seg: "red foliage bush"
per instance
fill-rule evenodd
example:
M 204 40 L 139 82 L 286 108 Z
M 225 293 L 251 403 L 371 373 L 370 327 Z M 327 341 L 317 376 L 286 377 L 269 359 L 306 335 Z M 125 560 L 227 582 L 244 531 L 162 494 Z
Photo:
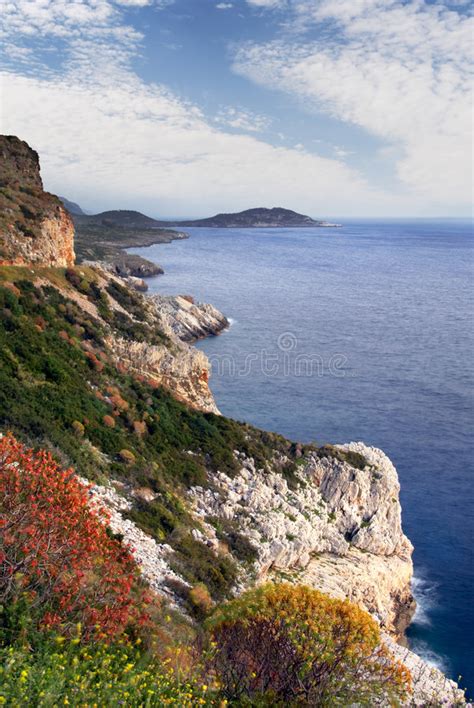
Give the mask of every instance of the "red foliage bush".
M 75 632 L 77 623 L 82 624 L 84 638 L 98 637 L 111 638 L 121 633 L 131 624 L 140 624 L 146 621 L 144 591 L 140 586 L 136 565 L 129 551 L 107 532 L 105 511 L 91 510 L 88 504 L 89 489 L 81 484 L 70 470 L 63 471 L 48 452 L 26 449 L 10 435 L 0 438 L 0 604 L 12 604 L 26 597 L 40 626 L 59 629 L 65 634 Z
M 104 415 L 102 419 L 103 424 L 107 427 L 111 428 L 115 427 L 115 420 L 112 416 L 108 415 Z

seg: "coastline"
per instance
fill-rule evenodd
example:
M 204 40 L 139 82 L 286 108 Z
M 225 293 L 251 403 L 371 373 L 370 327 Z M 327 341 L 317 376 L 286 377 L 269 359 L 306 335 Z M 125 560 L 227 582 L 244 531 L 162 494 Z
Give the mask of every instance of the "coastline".
M 127 249 L 134 248 L 144 248 L 159 244 L 167 244 L 177 240 L 183 240 L 190 237 L 186 232 L 163 228 L 129 228 L 116 227 L 98 223 L 88 222 L 75 215 L 73 219 L 75 230 L 75 243 L 77 263 L 97 264 L 108 269 L 113 273 L 123 277 L 129 276 L 141 279 L 163 274 L 162 266 L 141 256 L 128 253 Z M 146 287 L 142 282 L 141 289 L 146 291 Z
M 380 563 L 376 562 L 358 589 L 356 579 L 361 572 L 361 568 L 372 558 L 371 554 L 364 556 L 364 547 L 359 555 L 339 563 L 330 558 L 327 567 L 327 572 L 321 575 L 317 562 L 309 561 L 305 570 L 301 574 L 300 579 L 305 580 L 311 585 L 337 597 L 346 597 L 357 602 L 376 615 L 379 621 L 385 616 L 382 625 L 401 646 L 408 648 L 406 632 L 412 621 L 416 611 L 416 601 L 412 591 L 413 566 L 411 558 L 413 547 L 409 540 L 404 536 L 400 546 L 400 559 L 390 555 L 385 556 Z M 192 296 L 145 295 L 146 296 L 165 317 L 166 327 L 170 327 L 178 338 L 189 344 L 208 337 L 217 335 L 229 327 L 229 320 L 211 305 L 198 304 L 197 308 L 210 308 L 214 315 L 220 316 L 214 329 L 206 321 L 202 327 L 195 328 L 194 335 L 186 336 L 177 329 L 177 322 L 184 307 L 185 312 L 190 306 L 195 306 Z M 398 499 L 399 484 L 397 473 L 391 462 L 382 451 L 375 451 L 374 459 L 377 465 L 387 465 L 388 474 L 393 478 L 394 490 L 389 494 L 396 494 Z M 340 447 L 345 448 L 363 449 L 365 455 L 368 449 L 363 443 L 351 443 Z M 381 583 L 380 597 L 370 591 L 371 584 Z M 401 519 L 399 519 L 397 533 L 402 533 Z M 364 598 L 368 595 L 373 597 L 367 603 Z M 352 589 L 347 589 L 347 583 L 352 584 Z M 318 554 L 321 558 L 325 555 L 319 551 Z M 297 558 L 292 561 L 300 564 Z M 214 509 L 212 513 L 219 513 Z
M 400 618 L 400 627 L 399 625 L 400 630 L 405 629 L 408 623 L 407 620 L 407 615 L 410 615 L 410 627 L 413 620 L 413 607 L 411 606 L 407 608 L 404 603 L 401 603 L 400 608 L 400 614 L 402 615 Z M 258 421 L 252 420 L 252 422 L 257 425 L 263 428 L 270 429 L 274 429 L 269 427 L 269 423 Z M 178 282 L 178 287 L 182 286 L 186 279 L 183 275 Z M 446 665 L 449 674 L 455 676 L 458 672 L 454 671 L 453 669 L 449 670 L 448 665 Z M 212 292 L 210 294 L 209 299 L 215 301 L 215 293 L 213 296 L 214 289 L 213 291 L 211 287 Z M 192 255 L 188 262 L 188 266 L 195 261 L 193 261 L 194 256 Z M 163 292 L 164 283 L 165 282 L 161 281 L 160 286 L 160 290 Z M 238 418 L 238 412 L 234 411 L 231 415 Z M 189 290 L 196 286 L 194 282 L 194 287 L 192 284 L 187 286 Z M 213 270 L 211 270 L 209 276 L 212 280 L 213 274 Z M 305 440 L 313 439 L 307 436 L 302 438 Z M 192 248 L 190 253 L 194 254 L 196 249 Z M 252 337 L 252 329 L 250 329 L 248 333 Z M 248 273 L 245 273 L 243 277 L 248 278 Z M 356 230 L 359 232 L 361 227 L 359 225 Z M 203 291 L 201 287 L 200 295 L 203 296 Z M 232 347 L 228 347 L 230 348 L 225 351 L 232 351 Z M 178 253 L 182 254 L 183 253 L 180 248 Z M 210 351 L 214 353 L 214 349 L 212 347 Z M 450 656 L 447 652 L 443 656 Z M 217 299 L 220 300 L 222 306 L 222 298 Z M 238 319 L 242 320 L 242 314 Z M 406 637 L 403 641 L 403 643 L 406 643 Z M 219 287 L 217 289 L 218 293 L 220 293 Z M 204 351 L 209 351 L 207 347 Z M 430 661 L 430 657 L 427 657 L 428 661 Z M 366 433 L 366 440 L 371 438 L 367 438 L 367 434 Z M 225 261 L 223 266 L 225 269 Z M 224 356 L 228 355 L 225 352 Z M 224 304 L 226 300 L 224 297 Z M 387 229 L 387 230 L 392 227 L 388 227 Z M 199 278 L 199 284 L 201 281 Z M 284 434 L 289 434 L 288 432 Z M 222 406 L 222 398 L 221 401 Z M 212 236 L 213 239 L 213 233 Z M 364 243 L 364 241 L 361 242 Z M 187 253 L 187 248 L 186 251 Z M 404 507 L 405 509 L 405 504 Z M 408 608 L 408 613 L 407 611 Z M 410 641 L 412 640 L 407 640 Z

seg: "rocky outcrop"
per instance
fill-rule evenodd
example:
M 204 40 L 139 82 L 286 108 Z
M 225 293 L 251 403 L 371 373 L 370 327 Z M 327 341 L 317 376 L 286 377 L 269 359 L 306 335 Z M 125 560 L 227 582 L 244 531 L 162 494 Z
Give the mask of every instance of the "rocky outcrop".
M 383 640 L 396 659 L 404 664 L 410 671 L 413 683 L 413 694 L 409 701 L 409 706 L 461 706 L 466 705 L 471 707 L 473 703 L 466 703 L 465 691 L 461 690 L 456 682 L 447 678 L 440 670 L 428 663 L 412 651 L 396 643 L 388 635 L 383 635 Z
M 220 473 L 214 475 L 212 489 L 194 488 L 190 493 L 196 511 L 202 518 L 217 517 L 236 521 L 240 529 L 258 549 L 257 575 L 261 580 L 287 573 L 293 574 L 297 579 L 338 597 L 348 597 L 376 616 L 383 627 L 394 636 L 400 636 L 415 608 L 410 586 L 412 571 L 412 546 L 402 532 L 398 481 L 395 469 L 383 452 L 358 442 L 340 448 L 354 451 L 365 457 L 367 463 L 363 469 L 357 469 L 344 461 L 311 453 L 302 463 L 297 474 L 298 485 L 291 489 L 283 476 L 277 471 L 256 470 L 252 460 L 239 455 L 242 466 L 239 474 L 233 478 Z
M 44 191 L 41 178 L 38 154 L 24 142 L 13 136 L 0 136 L 0 263 L 4 265 L 31 265 L 64 267 L 71 266 L 74 262 L 74 227 L 70 216 L 58 198 Z
M 120 368 L 124 369 L 156 386 L 163 386 L 179 400 L 195 409 L 220 414 L 209 387 L 211 367 L 206 355 L 179 338 L 179 333 L 186 334 L 184 325 L 176 325 L 175 321 L 179 316 L 179 304 L 171 308 L 166 297 L 163 312 L 157 302 L 132 289 L 115 295 L 111 285 L 117 284 L 123 291 L 124 281 L 103 268 L 95 266 L 88 270 L 87 277 L 94 279 L 94 285 L 101 291 L 110 310 L 121 318 L 127 316 L 130 336 L 125 336 L 111 325 L 112 318 L 105 319 L 94 301 L 85 293 L 73 288 L 62 289 L 63 295 L 76 303 L 93 318 L 102 324 L 106 333 L 104 339 L 110 361 Z M 194 324 L 197 334 L 209 327 L 214 317 L 220 321 L 226 320 L 223 315 L 209 305 L 195 306 Z M 139 340 L 133 339 L 132 332 L 135 325 L 140 330 Z M 79 280 L 87 275 L 78 267 L 75 271 Z M 49 281 L 37 277 L 34 283 L 50 285 Z M 188 313 L 189 301 L 182 298 L 175 298 L 187 306 L 184 312 Z M 97 355 L 92 343 L 88 343 L 90 355 Z M 202 307 L 202 323 L 197 320 Z M 143 335 L 148 329 L 149 337 Z
M 190 342 L 212 335 L 217 335 L 229 326 L 227 318 L 211 304 L 195 303 L 191 296 L 162 296 L 156 295 L 150 298 L 154 305 L 163 328 L 168 334 L 175 334 L 181 341 Z
M 161 266 L 137 255 L 127 253 L 122 251 L 114 258 L 109 258 L 106 264 L 109 264 L 112 270 L 118 275 L 125 278 L 132 277 L 141 278 L 141 279 L 163 274 L 164 270 Z
M 107 341 L 112 357 L 117 364 L 142 377 L 153 384 L 163 386 L 167 389 L 179 400 L 196 409 L 217 414 L 219 412 L 209 386 L 211 367 L 208 359 L 204 353 L 188 344 L 189 341 L 212 334 L 216 334 L 229 324 L 223 314 L 211 305 L 193 303 L 190 298 L 157 296 L 150 298 L 137 294 L 145 320 L 151 327 L 159 329 L 168 339 L 166 343 L 156 344 L 119 337 L 115 334 L 111 334 Z M 96 269 L 105 282 L 110 281 L 123 282 L 103 270 Z M 118 310 L 123 310 L 122 305 L 112 300 L 113 307 Z
M 113 357 L 119 365 L 142 377 L 152 384 L 163 386 L 168 390 L 179 400 L 199 410 L 206 412 L 219 413 L 212 394 L 208 385 L 210 374 L 210 365 L 206 356 L 198 350 L 187 346 L 177 340 L 172 348 L 164 345 L 153 345 L 143 342 L 138 342 L 113 336 L 107 341 Z

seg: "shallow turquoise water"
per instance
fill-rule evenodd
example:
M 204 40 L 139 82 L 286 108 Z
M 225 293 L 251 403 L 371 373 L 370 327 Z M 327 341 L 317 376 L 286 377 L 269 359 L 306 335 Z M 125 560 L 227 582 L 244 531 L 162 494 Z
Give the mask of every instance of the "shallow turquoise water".
M 191 294 L 220 308 L 233 322 L 229 332 L 198 344 L 214 362 L 212 388 L 222 413 L 280 432 L 294 439 L 338 442 L 361 440 L 384 449 L 397 466 L 401 482 L 405 531 L 415 545 L 416 587 L 420 608 L 408 635 L 415 649 L 443 667 L 453 677 L 460 675 L 474 695 L 474 616 L 472 595 L 474 584 L 474 487 L 472 459 L 472 427 L 474 416 L 472 363 L 473 347 L 473 244 L 471 223 L 448 220 L 431 221 L 347 222 L 342 229 L 262 230 L 188 229 L 191 239 L 134 251 L 163 264 L 166 274 L 150 281 L 150 291 Z

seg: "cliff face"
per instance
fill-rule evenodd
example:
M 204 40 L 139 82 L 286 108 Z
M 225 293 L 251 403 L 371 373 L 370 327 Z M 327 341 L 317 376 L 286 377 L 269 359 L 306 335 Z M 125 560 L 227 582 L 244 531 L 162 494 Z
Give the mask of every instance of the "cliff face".
M 24 142 L 13 136 L 0 136 L 0 265 L 31 265 L 65 267 L 74 264 L 74 227 L 71 218 L 58 198 L 44 191 L 41 178 L 38 154 Z
M 202 352 L 189 345 L 186 341 L 211 334 L 215 334 L 227 324 L 226 318 L 217 310 L 209 305 L 192 305 L 187 299 L 156 296 L 152 299 L 126 287 L 124 280 L 95 265 L 92 271 L 97 287 L 106 295 L 114 317 L 130 320 L 125 328 L 127 336 L 121 336 L 122 331 L 107 325 L 100 310 L 86 293 L 70 289 L 63 291 L 64 295 L 73 299 L 82 309 L 108 328 L 106 340 L 108 354 L 117 366 L 139 376 L 154 385 L 164 387 L 182 402 L 198 410 L 206 412 L 219 413 L 208 384 L 211 372 L 208 359 Z M 139 327 L 143 334 L 137 339 L 133 336 L 133 327 Z M 158 331 L 164 336 L 155 342 L 152 334 Z M 78 267 L 76 271 L 79 281 L 82 271 Z
M 340 449 L 361 453 L 367 462 L 363 469 L 357 469 L 347 462 L 311 454 L 302 462 L 298 474 L 298 487 L 290 489 L 286 480 L 277 471 L 268 473 L 256 470 L 253 460 L 241 457 L 242 469 L 234 479 L 222 474 L 215 475 L 212 489 L 194 488 L 191 493 L 197 513 L 203 517 L 217 517 L 238 522 L 239 526 L 258 549 L 257 575 L 260 580 L 290 572 L 298 582 L 303 582 L 335 596 L 353 600 L 377 617 L 383 627 L 397 638 L 404 630 L 414 609 L 414 602 L 410 587 L 412 572 L 412 546 L 402 532 L 398 479 L 394 466 L 382 452 L 359 443 L 353 443 Z
M 395 657 L 409 668 L 414 679 L 413 694 L 405 705 L 465 705 L 464 694 L 455 683 L 396 641 L 414 607 L 409 583 L 412 575 L 411 544 L 401 531 L 397 474 L 389 459 L 380 451 L 357 442 L 345 447 L 367 455 L 367 467 L 361 470 L 334 459 L 309 457 L 298 472 L 298 487 L 291 489 L 278 471 L 256 470 L 254 461 L 240 452 L 234 452 L 243 467 L 235 479 L 219 473 L 213 476 L 213 489 L 193 488 L 188 497 L 196 519 L 193 537 L 214 550 L 217 559 L 230 552 L 216 535 L 216 519 L 230 524 L 251 541 L 258 553 L 253 567 L 241 563 L 239 580 L 234 592 L 239 593 L 247 586 L 272 578 L 308 584 L 334 597 L 347 598 L 369 611 L 384 628 L 383 641 Z M 177 609 L 182 609 L 180 594 L 174 591 L 190 585 L 176 570 L 175 551 L 167 542 L 160 543 L 145 533 L 127 517 L 137 498 L 153 503 L 158 496 L 150 490 L 127 488 L 116 482 L 112 487 L 94 486 L 91 492 L 92 503 L 104 506 L 110 511 L 110 526 L 114 533 L 119 533 L 132 548 L 145 580 Z M 355 515 L 342 500 L 346 492 L 334 489 L 331 493 L 323 482 L 340 475 L 350 480 L 350 491 L 358 500 Z M 344 529 L 351 528 L 358 533 L 367 513 L 373 514 L 374 528 L 363 525 L 358 547 L 352 546 Z M 377 537 L 377 528 L 382 531 L 382 542 Z

